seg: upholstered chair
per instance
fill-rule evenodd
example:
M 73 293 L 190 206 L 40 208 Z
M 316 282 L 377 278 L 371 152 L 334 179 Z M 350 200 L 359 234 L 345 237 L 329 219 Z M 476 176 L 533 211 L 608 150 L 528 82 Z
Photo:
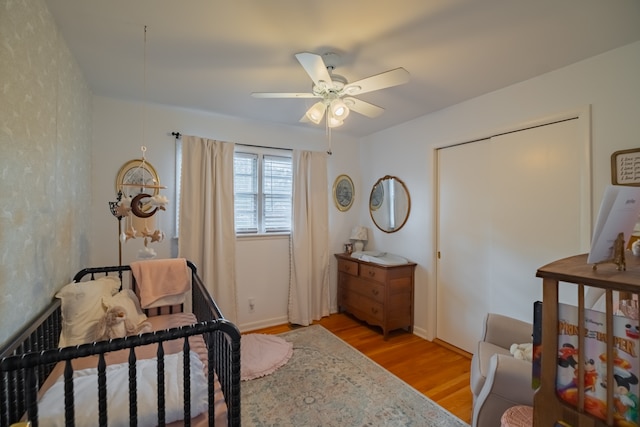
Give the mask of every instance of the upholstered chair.
M 508 408 L 518 405 L 526 405 L 533 406 L 532 365 L 530 361 L 515 358 L 511 355 L 510 348 L 512 344 L 532 343 L 533 324 L 490 312 L 485 319 L 482 337 L 472 358 L 470 384 L 473 396 L 473 406 L 472 427 L 495 427 L 501 425 L 501 416 Z

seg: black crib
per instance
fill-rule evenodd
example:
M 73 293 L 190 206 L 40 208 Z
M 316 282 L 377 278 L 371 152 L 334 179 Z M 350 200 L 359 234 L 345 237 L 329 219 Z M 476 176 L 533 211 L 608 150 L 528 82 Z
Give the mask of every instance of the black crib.
M 236 326 L 224 318 L 217 305 L 210 296 L 192 263 L 187 262 L 192 274 L 192 309 L 198 321 L 195 325 L 169 329 L 145 334 L 61 349 L 57 349 L 61 328 L 61 317 L 60 302 L 58 298 L 34 320 L 8 342 L 0 351 L 0 427 L 7 427 L 25 418 L 31 421 L 33 427 L 38 427 L 37 392 L 55 365 L 60 362 L 65 362 L 65 402 L 60 402 L 65 408 L 66 426 L 74 426 L 74 411 L 81 408 L 74 408 L 71 360 L 85 356 L 98 355 L 98 391 L 100 412 L 95 420 L 101 426 L 108 426 L 106 406 L 106 383 L 104 354 L 116 350 L 129 349 L 129 417 L 131 426 L 137 426 L 136 408 L 135 347 L 158 343 L 158 426 L 164 426 L 164 395 L 163 342 L 179 339 L 184 340 L 183 351 L 189 353 L 189 342 L 187 338 L 194 335 L 202 335 L 207 346 L 209 389 L 209 426 L 214 424 L 214 395 L 213 372 L 217 374 L 227 406 L 228 426 L 240 426 L 240 334 Z M 83 269 L 74 278 L 75 282 L 96 278 L 102 275 L 117 274 L 122 282 L 124 272 L 131 271 L 130 266 L 115 266 Z M 185 375 L 184 424 L 190 426 L 189 363 L 184 362 Z M 135 290 L 135 280 L 131 277 L 131 287 Z

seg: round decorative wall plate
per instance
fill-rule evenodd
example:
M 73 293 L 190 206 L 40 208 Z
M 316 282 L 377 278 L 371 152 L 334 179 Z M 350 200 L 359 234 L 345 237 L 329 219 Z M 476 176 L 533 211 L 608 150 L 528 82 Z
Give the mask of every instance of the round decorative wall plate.
M 333 188 L 333 196 L 336 207 L 341 211 L 347 211 L 352 206 L 354 198 L 354 187 L 353 183 L 351 179 L 348 175 L 342 174 L 337 177 L 334 183 Z

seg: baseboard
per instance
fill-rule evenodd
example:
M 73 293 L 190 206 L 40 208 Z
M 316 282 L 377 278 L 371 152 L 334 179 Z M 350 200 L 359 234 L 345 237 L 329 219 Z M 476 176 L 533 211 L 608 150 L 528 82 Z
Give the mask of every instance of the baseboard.
M 282 325 L 288 323 L 288 318 L 285 316 L 278 317 L 269 319 L 265 319 L 255 322 L 244 323 L 237 326 L 241 333 L 245 333 L 251 331 L 265 328 Z
M 439 345 L 455 352 L 470 359 L 474 356 L 470 353 L 457 347 L 450 344 L 437 338 L 436 337 L 433 342 Z
M 418 327 L 417 327 L 414 325 L 412 330 L 413 334 L 428 341 L 433 341 L 428 338 L 427 332 L 425 329 Z

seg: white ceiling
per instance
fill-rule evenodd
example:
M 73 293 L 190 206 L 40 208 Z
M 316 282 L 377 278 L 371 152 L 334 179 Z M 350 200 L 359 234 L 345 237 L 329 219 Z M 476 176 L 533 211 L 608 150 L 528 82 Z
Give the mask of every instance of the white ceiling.
M 45 0 L 65 40 L 84 73 L 94 95 L 146 101 L 289 125 L 319 127 L 310 123 L 298 123 L 303 114 L 316 99 L 259 99 L 251 97 L 251 92 L 310 92 L 312 82 L 293 55 L 299 52 L 338 53 L 340 62 L 335 72 L 353 81 L 402 66 L 412 75 L 407 84 L 358 96 L 387 110 L 379 117 L 372 119 L 353 113 L 337 131 L 363 136 L 562 67 L 640 39 L 640 0 L 293 0 Z M 144 25 L 148 27 L 146 47 L 144 41 Z

